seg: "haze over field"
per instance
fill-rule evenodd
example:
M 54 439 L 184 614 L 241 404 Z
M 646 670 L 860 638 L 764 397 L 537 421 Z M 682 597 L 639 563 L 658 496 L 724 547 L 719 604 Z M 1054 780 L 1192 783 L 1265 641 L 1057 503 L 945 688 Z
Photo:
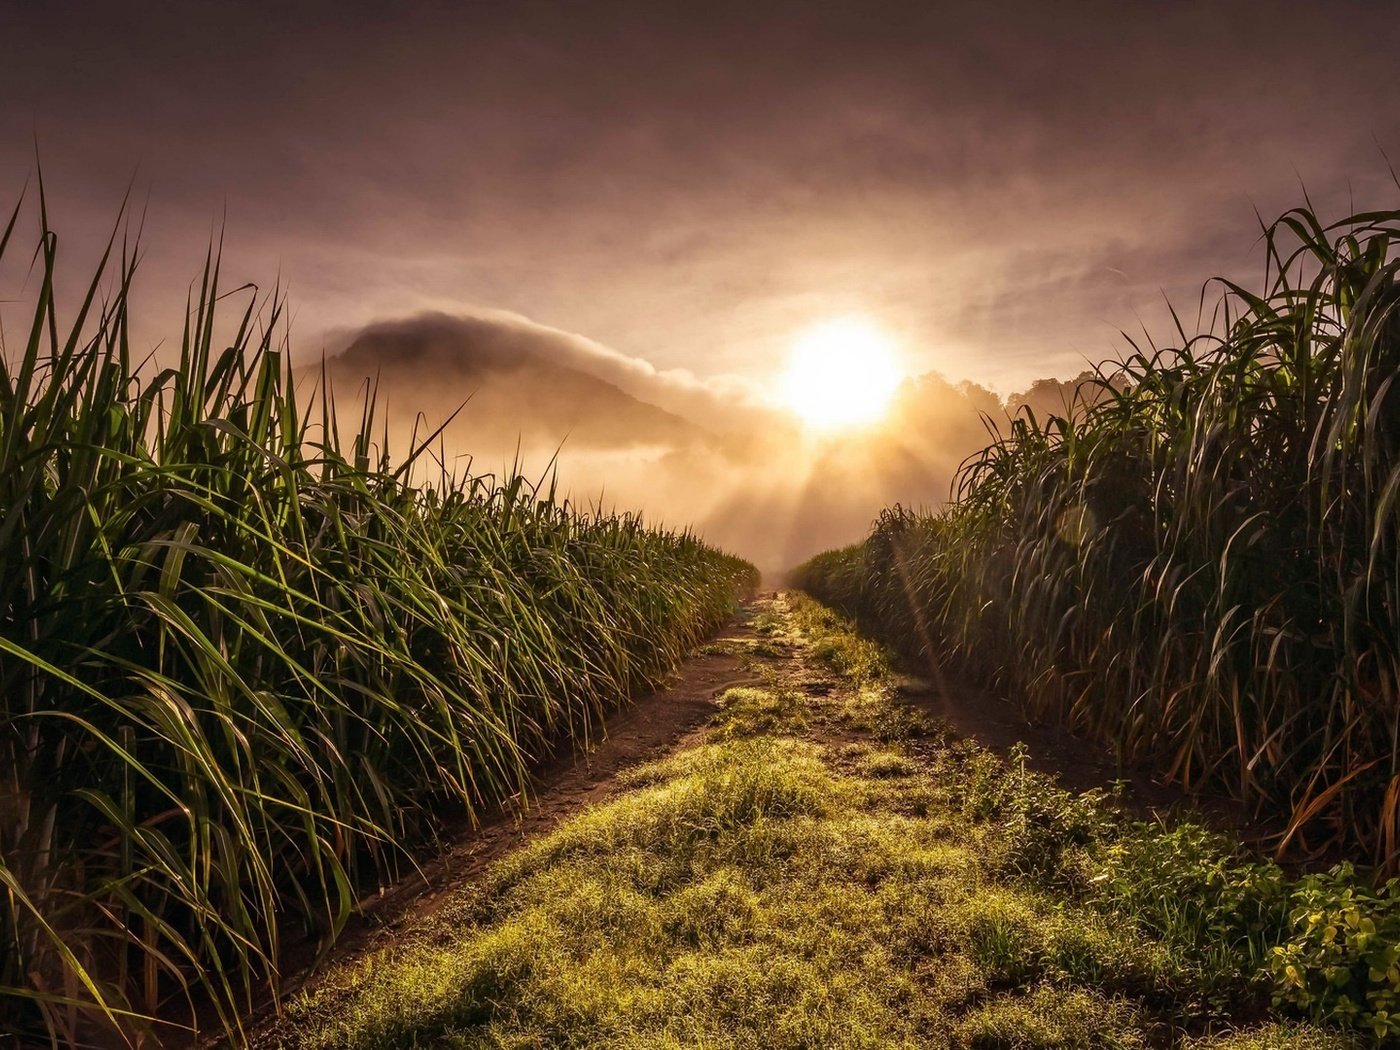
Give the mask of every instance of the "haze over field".
M 740 382 L 700 381 L 686 373 L 662 372 L 577 337 L 504 314 L 459 317 L 432 315 L 374 325 L 345 337 L 326 363 L 348 419 L 360 410 L 348 395 L 372 378 L 391 419 L 391 447 L 405 448 L 416 425 L 420 434 L 452 416 L 442 443 L 449 456 L 470 454 L 472 470 L 502 471 L 519 459 L 539 477 L 557 470 L 561 493 L 581 502 L 637 509 L 672 524 L 692 523 L 712 541 L 744 553 L 769 571 L 784 569 L 820 550 L 864 534 L 874 509 L 893 502 L 923 506 L 943 501 L 959 463 L 987 442 L 989 427 L 1026 403 L 1039 415 L 1064 409 L 1074 384 L 1045 381 L 1007 398 L 974 383 L 953 383 L 935 373 L 903 379 L 875 425 L 824 432 L 803 425 L 789 410 Z M 303 384 L 319 380 L 318 366 L 303 372 Z

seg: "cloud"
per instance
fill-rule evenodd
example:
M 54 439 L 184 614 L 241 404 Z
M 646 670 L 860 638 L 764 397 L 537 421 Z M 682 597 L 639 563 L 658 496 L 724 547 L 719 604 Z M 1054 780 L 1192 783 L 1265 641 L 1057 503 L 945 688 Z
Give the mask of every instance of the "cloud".
M 1117 330 L 1166 326 L 1160 291 L 1187 304 L 1206 273 L 1254 277 L 1254 204 L 1267 216 L 1299 201 L 1299 175 L 1325 210 L 1384 205 L 1388 175 L 1375 144 L 1400 151 L 1400 121 L 1391 91 L 1400 24 L 1381 4 L 1339 1 L 1328 19 L 1290 0 L 1185 0 L 1169 4 L 795 4 L 363 5 L 311 0 L 259 15 L 240 5 L 191 0 L 176 21 L 154 6 L 53 3 L 0 5 L 0 39 L 17 41 L 0 68 L 0 187 L 18 188 L 30 168 L 37 128 L 67 257 L 92 252 L 134 170 L 139 200 L 152 189 L 143 293 L 162 296 L 176 322 L 211 228 L 228 206 L 227 274 L 237 282 L 286 276 L 303 336 L 429 309 L 458 315 L 485 305 L 592 337 L 679 379 L 724 373 L 761 383 L 779 367 L 794 332 L 825 317 L 865 310 L 901 333 L 918 368 L 973 375 L 1004 390 L 1051 371 L 1067 375 L 1114 343 Z M 1318 54 L 1370 56 L 1367 61 L 1315 64 L 1275 75 L 1301 24 Z
M 1165 297 L 1190 317 L 1205 275 L 1258 280 L 1254 207 L 1267 217 L 1301 201 L 1300 176 L 1324 215 L 1391 205 L 1395 191 L 1378 146 L 1400 153 L 1400 113 L 1392 98 L 1400 19 L 1371 0 L 1340 0 L 1326 19 L 1300 0 L 1183 0 L 1169 4 L 921 3 L 599 4 L 370 4 L 352 0 L 247 5 L 191 0 L 174 20 L 160 6 L 53 3 L 0 4 L 0 39 L 15 42 L 0 68 L 0 190 L 24 183 L 37 129 L 64 260 L 80 271 L 98 253 L 132 171 L 136 201 L 151 193 L 132 346 L 178 345 L 187 288 L 226 212 L 225 287 L 286 278 L 304 362 L 325 345 L 337 350 L 389 317 L 392 340 L 433 332 L 466 354 L 537 354 L 536 382 L 476 363 L 477 379 L 444 358 L 389 391 L 396 415 L 440 417 L 473 392 L 453 440 L 495 468 L 520 445 L 544 463 L 559 445 L 571 488 L 702 527 L 771 565 L 849 533 L 883 501 L 938 502 L 958 461 L 982 436 L 978 405 L 1048 374 L 1071 376 L 1120 345 L 1119 330 L 1172 333 Z M 764 406 L 766 389 L 804 327 L 857 312 L 897 335 L 911 372 L 974 377 L 983 391 L 941 381 L 918 385 L 891 432 L 814 443 Z M 1314 53 L 1365 58 L 1277 69 L 1302 27 Z
M 332 332 L 326 339 L 326 353 L 372 372 L 372 363 L 393 371 L 449 367 L 482 375 L 517 368 L 536 369 L 545 364 L 590 375 L 641 401 L 686 418 L 716 433 L 743 430 L 773 423 L 772 405 L 764 390 L 751 379 L 736 375 L 701 377 L 683 368 L 659 369 L 642 358 L 628 356 L 584 336 L 545 325 L 518 314 L 498 309 L 480 309 L 455 316 L 435 311 L 404 319 L 375 322 L 356 330 Z

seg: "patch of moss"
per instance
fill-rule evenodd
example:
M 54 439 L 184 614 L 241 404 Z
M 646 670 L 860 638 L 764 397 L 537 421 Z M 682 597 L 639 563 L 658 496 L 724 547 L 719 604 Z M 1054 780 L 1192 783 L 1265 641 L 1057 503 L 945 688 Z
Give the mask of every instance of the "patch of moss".
M 780 731 L 789 733 L 799 731 L 807 726 L 806 713 L 798 697 L 789 690 L 774 688 L 731 687 L 715 699 L 722 712 L 717 724 L 717 735 L 722 738 L 741 736 L 752 736 Z
M 974 1009 L 957 1024 L 956 1040 L 963 1045 L 978 1050 L 1134 1050 L 1150 1045 L 1142 1029 L 1142 1020 L 1131 1005 L 1082 988 L 1067 989 L 1049 985 L 1036 985 L 1026 994 L 1008 994 L 999 996 Z

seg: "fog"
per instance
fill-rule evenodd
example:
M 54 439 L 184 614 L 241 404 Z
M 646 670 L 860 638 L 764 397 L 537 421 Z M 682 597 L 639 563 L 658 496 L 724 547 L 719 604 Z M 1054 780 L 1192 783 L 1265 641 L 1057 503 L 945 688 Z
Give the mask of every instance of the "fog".
M 885 418 L 871 427 L 831 433 L 811 433 L 760 389 L 735 376 L 701 377 L 683 370 L 660 370 L 581 337 L 497 311 L 468 315 L 427 314 L 340 333 L 325 359 L 325 373 L 335 390 L 345 426 L 355 425 L 364 393 L 370 389 L 387 421 L 391 455 L 402 455 L 412 440 L 447 424 L 436 444 L 450 469 L 500 475 L 516 468 L 579 505 L 642 512 L 651 523 L 696 529 L 704 538 L 755 561 L 768 575 L 780 572 L 821 550 L 859 540 L 881 508 L 894 503 L 927 508 L 946 500 L 960 463 L 986 445 L 992 429 L 1025 403 L 1039 414 L 1064 410 L 1073 382 L 1046 379 L 1006 398 L 978 383 L 928 373 L 903 381 Z M 303 384 L 321 382 L 322 370 L 303 365 Z

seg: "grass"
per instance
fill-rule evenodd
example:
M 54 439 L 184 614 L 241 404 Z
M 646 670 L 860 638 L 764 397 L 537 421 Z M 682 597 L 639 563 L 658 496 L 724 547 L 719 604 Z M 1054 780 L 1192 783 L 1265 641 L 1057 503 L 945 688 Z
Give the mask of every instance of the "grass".
M 342 434 L 332 391 L 297 394 L 286 362 L 279 296 L 221 287 L 218 259 L 211 256 L 189 302 L 177 365 L 162 370 L 138 358 L 128 340 L 136 250 L 112 240 L 90 283 L 61 308 L 57 243 L 40 187 L 36 207 L 17 206 L 0 234 L 0 258 L 37 218 L 35 266 L 0 360 L 0 1029 L 80 1046 L 139 1038 L 156 1014 L 174 1022 L 202 997 L 234 1033 L 260 987 L 275 986 L 285 942 L 305 935 L 329 944 L 365 892 L 403 873 L 442 814 L 474 815 L 523 791 L 531 764 L 588 736 L 606 710 L 655 681 L 731 612 L 755 570 L 686 533 L 650 529 L 633 516 L 585 512 L 516 477 L 478 477 L 450 469 L 430 433 L 392 457 L 367 394 L 358 428 Z
M 1124 763 L 1148 765 L 1188 788 L 1220 788 L 1283 820 L 1279 854 L 1303 859 L 1329 852 L 1400 872 L 1400 497 L 1400 211 L 1362 213 L 1325 225 L 1306 208 L 1289 212 L 1264 230 L 1262 291 L 1220 281 L 1220 306 L 1190 337 L 1179 322 L 1175 347 L 1143 346 L 1103 366 L 1068 418 L 1017 416 L 1002 436 L 965 466 L 951 504 L 937 513 L 887 509 L 864 542 L 815 557 L 796 573 L 796 584 L 840 610 L 923 666 L 971 677 L 1020 699 L 1036 714 L 1113 748 Z
M 910 716 L 902 739 L 882 743 L 869 728 L 873 706 L 897 706 L 889 675 L 836 669 L 868 667 L 869 644 L 817 605 L 794 595 L 768 612 L 770 629 L 835 676 L 830 691 L 810 693 L 811 669 L 724 694 L 708 742 L 630 771 L 620 793 L 498 863 L 487 876 L 386 946 L 333 967 L 265 1038 L 265 1045 L 287 1047 L 720 1047 L 1119 1048 L 1343 1050 L 1366 1040 L 1278 1015 L 1269 1005 L 1269 978 L 1239 939 L 1210 927 L 1241 908 L 1237 897 L 1168 929 L 1165 886 L 1125 843 L 1153 835 L 1096 794 L 1077 796 Z M 1231 874 L 1239 857 L 1206 833 L 1189 827 L 1173 829 Z M 1192 875 L 1164 861 L 1183 892 Z

